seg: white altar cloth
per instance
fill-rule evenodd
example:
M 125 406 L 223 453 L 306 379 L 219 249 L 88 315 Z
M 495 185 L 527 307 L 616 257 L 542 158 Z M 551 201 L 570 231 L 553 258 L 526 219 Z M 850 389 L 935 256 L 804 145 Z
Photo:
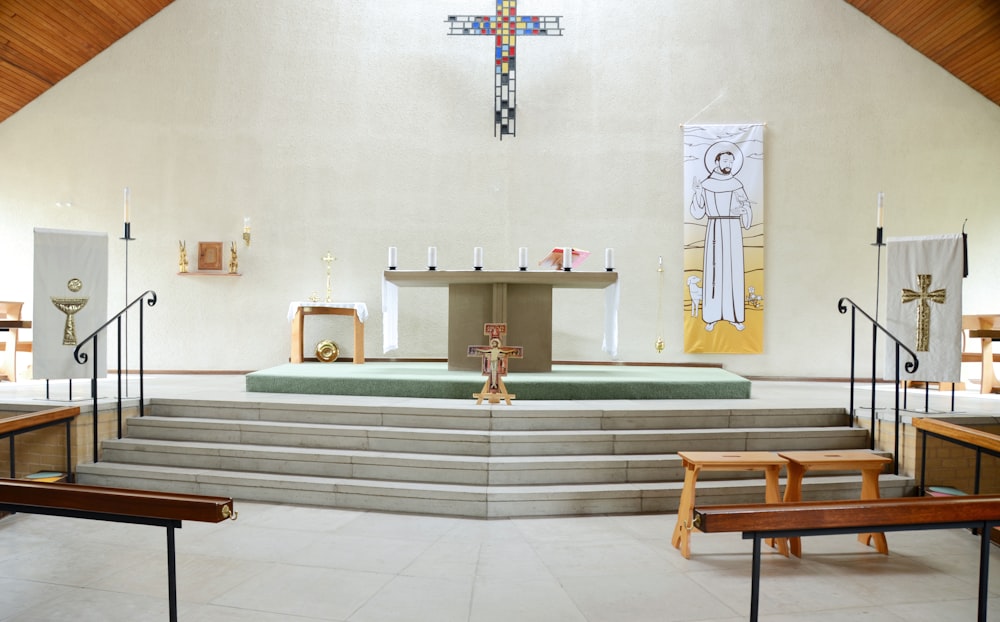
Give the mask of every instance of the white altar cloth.
M 604 330 L 602 350 L 613 358 L 617 358 L 619 347 L 619 336 L 618 317 L 620 298 L 620 279 L 605 287 L 605 307 Z M 382 286 L 383 338 L 383 354 L 398 348 L 398 286 L 388 281 L 383 277 Z

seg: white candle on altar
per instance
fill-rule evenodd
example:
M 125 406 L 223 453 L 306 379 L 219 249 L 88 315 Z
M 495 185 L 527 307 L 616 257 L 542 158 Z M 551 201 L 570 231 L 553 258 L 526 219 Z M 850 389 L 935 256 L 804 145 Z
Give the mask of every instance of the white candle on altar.
M 877 196 L 877 228 L 883 228 L 884 224 L 884 208 L 883 204 L 884 198 L 884 192 L 879 192 Z
M 130 223 L 130 216 L 129 199 L 130 191 L 128 187 L 124 187 L 124 223 Z
M 437 263 L 437 248 L 432 246 L 428 247 L 427 260 L 427 265 L 428 269 L 436 269 Z
M 612 271 L 614 268 L 614 252 L 612 248 L 605 248 L 605 269 L 608 271 Z
M 518 265 L 519 269 L 523 270 L 527 270 L 527 251 L 528 251 L 527 247 L 520 247 L 518 250 Z
M 473 266 L 476 269 L 481 269 L 483 266 L 483 247 L 474 247 Z
M 388 267 L 391 269 L 395 269 L 397 265 L 397 248 L 391 245 L 388 249 Z
M 563 247 L 563 270 L 571 270 L 572 266 L 572 247 Z

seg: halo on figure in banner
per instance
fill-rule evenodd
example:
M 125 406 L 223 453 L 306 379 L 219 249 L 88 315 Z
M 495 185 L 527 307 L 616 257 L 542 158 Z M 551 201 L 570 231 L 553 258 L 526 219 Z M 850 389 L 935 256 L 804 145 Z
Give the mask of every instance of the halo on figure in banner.
M 717 166 L 716 159 L 720 153 L 728 152 L 733 154 L 734 160 L 732 168 L 729 174 L 735 177 L 740 171 L 744 162 L 744 157 L 741 149 L 735 144 L 729 141 L 719 141 L 714 143 L 706 150 L 704 158 L 704 163 L 706 170 L 711 174 Z

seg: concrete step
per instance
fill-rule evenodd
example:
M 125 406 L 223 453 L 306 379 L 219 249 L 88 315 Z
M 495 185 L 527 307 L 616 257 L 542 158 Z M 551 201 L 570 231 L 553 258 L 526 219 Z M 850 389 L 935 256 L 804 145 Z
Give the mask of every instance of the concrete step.
M 491 518 L 533 516 L 677 512 L 682 482 L 659 482 L 592 485 L 467 485 L 402 482 L 266 473 L 252 473 L 212 469 L 102 463 L 79 465 L 77 479 L 83 484 L 195 494 L 230 496 L 238 500 L 325 506 L 351 509 Z M 760 479 L 698 481 L 696 505 L 760 502 L 764 496 L 764 481 Z M 856 499 L 860 493 L 860 476 L 808 476 L 803 483 L 804 499 Z M 913 479 L 885 474 L 880 481 L 882 497 L 898 497 L 912 493 Z
M 675 454 L 512 456 L 495 457 L 311 448 L 225 443 L 208 443 L 127 438 L 106 442 L 103 449 L 103 462 L 114 463 L 314 476 L 465 485 L 535 485 L 627 483 L 667 481 L 683 481 L 684 473 L 680 458 Z M 718 472 L 705 471 L 699 480 L 752 478 L 756 475 L 753 471 Z
M 836 427 L 750 428 L 659 430 L 602 430 L 476 431 L 464 429 L 453 430 L 363 425 L 351 425 L 150 416 L 129 420 L 128 437 L 135 439 L 231 443 L 324 449 L 419 453 L 440 453 L 474 456 L 513 456 L 671 453 L 682 450 L 707 450 L 726 451 L 771 450 L 848 449 L 864 448 L 868 433 L 862 428 Z
M 146 413 L 160 417 L 180 417 L 305 423 L 461 430 L 526 431 L 549 430 L 709 429 L 764 427 L 850 426 L 850 419 L 845 408 L 804 408 L 770 409 L 684 408 L 677 410 L 664 407 L 660 401 L 609 401 L 598 406 L 568 408 L 563 401 L 547 405 L 528 402 L 493 406 L 455 405 L 454 401 L 425 400 L 429 405 L 360 405 L 298 404 L 248 401 L 223 401 L 153 398 Z

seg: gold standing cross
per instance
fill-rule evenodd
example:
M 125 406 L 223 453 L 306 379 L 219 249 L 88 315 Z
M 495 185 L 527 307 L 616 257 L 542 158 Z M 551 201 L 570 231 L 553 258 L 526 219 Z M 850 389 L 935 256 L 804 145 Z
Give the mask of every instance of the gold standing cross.
M 943 304 L 946 299 L 946 289 L 941 289 L 930 291 L 931 275 L 927 274 L 918 274 L 917 278 L 919 290 L 913 290 L 905 288 L 902 291 L 902 300 L 903 304 L 915 301 L 919 301 L 917 308 L 917 319 L 916 350 L 922 352 L 929 351 L 930 331 L 930 316 L 931 308 L 929 302 Z
M 331 270 L 332 262 L 337 259 L 328 251 L 322 259 L 326 264 L 326 302 L 332 302 L 331 275 Z

